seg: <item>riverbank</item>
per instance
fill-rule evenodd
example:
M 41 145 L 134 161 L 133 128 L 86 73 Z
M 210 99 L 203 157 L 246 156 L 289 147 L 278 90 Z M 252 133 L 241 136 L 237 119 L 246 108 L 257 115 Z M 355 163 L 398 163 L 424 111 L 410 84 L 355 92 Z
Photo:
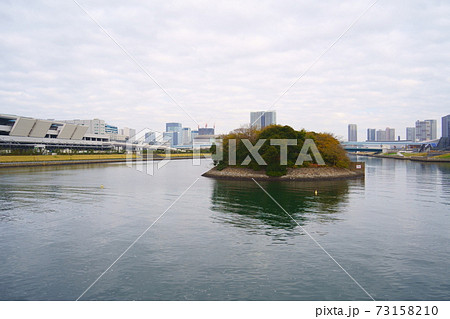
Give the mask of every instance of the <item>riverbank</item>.
M 64 165 L 94 164 L 115 163 L 123 163 L 130 159 L 126 154 L 89 154 L 87 155 L 47 155 L 25 156 L 0 156 L 0 168 L 21 167 L 49 166 Z M 165 159 L 172 160 L 191 159 L 193 158 L 192 154 L 187 155 L 185 154 L 171 154 L 169 157 L 164 154 L 156 154 L 150 157 L 140 157 L 132 156 L 131 161 L 160 161 Z M 207 158 L 209 154 L 201 154 L 201 158 Z
M 255 180 L 278 181 L 306 181 L 329 180 L 340 180 L 345 179 L 360 178 L 365 176 L 364 164 L 357 163 L 359 168 L 351 169 L 331 167 L 297 168 L 287 168 L 287 174 L 279 177 L 271 177 L 266 175 L 265 171 L 257 171 L 247 168 L 227 167 L 222 170 L 218 170 L 214 168 L 203 174 L 202 176 L 219 179 L 238 180 L 250 180 L 255 179 Z
M 403 155 L 391 154 L 392 155 L 384 154 L 375 154 L 359 153 L 355 155 L 362 156 L 364 156 L 380 158 L 385 158 L 403 160 L 418 161 L 422 162 L 443 163 L 450 163 L 450 154 L 444 154 L 444 156 L 440 155 L 436 156 L 426 156 L 428 155 L 419 156 L 409 155 L 408 153 L 402 156 Z

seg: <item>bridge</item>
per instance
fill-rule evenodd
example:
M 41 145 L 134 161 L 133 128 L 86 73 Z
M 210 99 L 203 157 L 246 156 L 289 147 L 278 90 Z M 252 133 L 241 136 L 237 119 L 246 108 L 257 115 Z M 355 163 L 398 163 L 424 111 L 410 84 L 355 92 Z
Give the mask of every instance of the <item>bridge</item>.
M 359 152 L 371 152 L 378 153 L 383 152 L 383 148 L 379 148 L 367 147 L 368 148 L 358 147 L 344 146 L 344 149 L 348 152 L 354 153 Z
M 417 146 L 415 147 L 420 147 L 424 144 L 428 144 L 432 141 L 419 142 L 405 141 L 393 141 L 377 142 L 373 141 L 369 142 L 342 142 L 341 144 L 347 152 L 375 152 L 377 153 L 386 151 L 392 149 L 402 149 L 408 147 Z

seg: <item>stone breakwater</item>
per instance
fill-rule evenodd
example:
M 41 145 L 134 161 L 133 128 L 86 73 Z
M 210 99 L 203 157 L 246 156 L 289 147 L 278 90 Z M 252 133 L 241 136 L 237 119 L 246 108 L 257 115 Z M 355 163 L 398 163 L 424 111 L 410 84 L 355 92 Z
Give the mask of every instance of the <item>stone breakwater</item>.
M 214 168 L 203 174 L 202 176 L 220 179 L 245 180 L 249 180 L 253 179 L 257 180 L 292 181 L 304 181 L 327 180 L 347 179 L 364 177 L 365 174 L 364 165 L 360 169 L 351 169 L 331 167 L 298 168 L 293 169 L 288 167 L 287 174 L 279 177 L 271 177 L 266 175 L 264 171 L 257 171 L 247 168 L 228 167 L 220 171 Z

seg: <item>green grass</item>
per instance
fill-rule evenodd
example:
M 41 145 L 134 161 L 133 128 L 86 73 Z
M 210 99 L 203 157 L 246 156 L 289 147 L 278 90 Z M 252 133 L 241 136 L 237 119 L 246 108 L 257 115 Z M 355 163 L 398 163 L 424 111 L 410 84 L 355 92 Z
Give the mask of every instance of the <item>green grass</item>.
M 412 157 L 410 156 L 420 157 L 427 156 L 427 153 L 401 153 L 406 157 Z
M 437 158 L 445 158 L 445 159 L 449 158 L 450 160 L 450 153 L 446 154 L 444 154 L 436 156 L 434 157 Z

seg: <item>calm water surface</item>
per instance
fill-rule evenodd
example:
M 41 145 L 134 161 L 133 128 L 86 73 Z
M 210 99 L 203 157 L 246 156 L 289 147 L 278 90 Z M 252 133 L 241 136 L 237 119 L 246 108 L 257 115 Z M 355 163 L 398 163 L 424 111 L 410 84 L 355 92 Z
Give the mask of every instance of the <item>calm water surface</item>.
M 83 300 L 368 300 L 368 296 L 253 182 L 219 181 L 202 177 L 84 296 Z M 152 177 L 121 164 L 89 165 L 60 167 L 0 169 L 0 300 L 74 300 L 150 225 L 154 222 L 189 185 L 212 165 L 206 160 L 200 166 L 194 166 L 186 159 L 171 162 Z M 362 180 L 312 183 L 289 182 L 261 184 L 376 300 L 448 300 L 450 296 L 450 166 L 371 158 L 358 158 L 366 162 L 366 178 Z

